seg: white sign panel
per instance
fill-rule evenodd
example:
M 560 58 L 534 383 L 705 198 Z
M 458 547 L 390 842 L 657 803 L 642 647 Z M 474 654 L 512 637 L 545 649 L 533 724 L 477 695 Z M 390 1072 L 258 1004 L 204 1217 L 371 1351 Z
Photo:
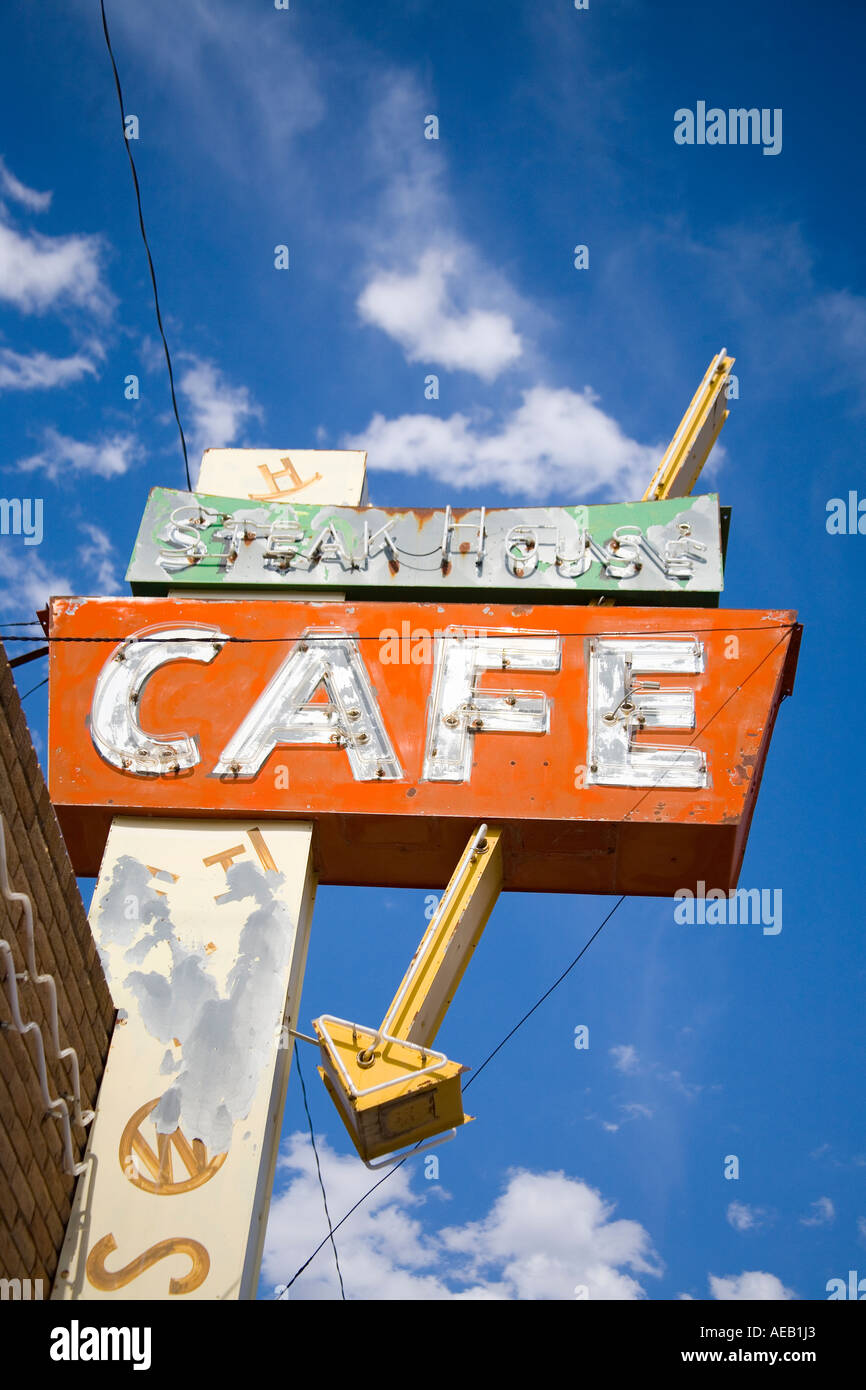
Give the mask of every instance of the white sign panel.
M 203 455 L 197 486 L 199 492 L 246 498 L 257 502 L 328 503 L 338 506 L 359 506 L 367 503 L 366 451 L 331 450 L 227 449 L 207 449 Z
M 60 1299 L 236 1299 L 254 1296 L 291 1056 L 289 1028 L 296 1025 L 315 886 L 311 862 L 311 826 L 305 822 L 191 821 L 179 835 L 176 821 L 122 818 L 113 821 L 91 911 L 90 921 L 119 1012 L 88 1147 L 86 1172 L 80 1179 L 52 1297 Z

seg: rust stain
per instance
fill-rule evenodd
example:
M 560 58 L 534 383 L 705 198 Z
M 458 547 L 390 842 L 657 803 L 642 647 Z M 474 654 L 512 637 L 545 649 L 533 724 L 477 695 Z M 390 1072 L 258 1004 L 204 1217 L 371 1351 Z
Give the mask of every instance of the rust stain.
M 706 790 L 672 789 L 654 801 L 638 789 L 591 787 L 575 795 L 570 769 L 585 760 L 588 743 L 585 643 L 564 643 L 561 668 L 537 677 L 517 671 L 484 675 L 481 689 L 543 689 L 555 707 L 548 733 L 541 739 L 505 734 L 473 740 L 471 777 L 461 784 L 420 783 L 433 673 L 429 664 L 400 663 L 376 668 L 377 701 L 401 762 L 403 777 L 360 786 L 345 756 L 330 757 L 325 787 L 322 749 L 292 749 L 293 787 L 275 793 L 267 772 L 245 784 L 210 776 L 217 757 L 250 708 L 252 695 L 272 679 L 277 658 L 301 639 L 308 626 L 352 624 L 372 652 L 384 626 L 490 628 L 569 633 L 577 626 L 568 607 L 527 602 L 395 602 L 390 598 L 355 603 L 225 599 L 217 601 L 151 599 L 82 601 L 74 618 L 65 611 L 70 599 L 54 605 L 52 628 L 60 638 L 125 637 L 183 614 L 259 640 L 250 645 L 228 643 L 214 667 L 195 671 L 186 663 L 166 664 L 150 692 L 142 696 L 142 728 L 187 728 L 200 742 L 201 762 L 183 775 L 138 778 L 101 760 L 87 728 L 95 685 L 107 657 L 100 642 L 59 641 L 52 652 L 51 791 L 78 872 L 94 871 L 114 811 L 136 816 L 221 817 L 239 815 L 316 820 L 318 827 L 318 871 L 322 882 L 395 884 L 446 881 L 454 866 L 455 824 L 497 819 L 513 827 L 508 849 L 511 879 L 524 891 L 589 892 L 585 877 L 565 866 L 550 875 L 542 863 L 552 831 L 608 860 L 615 825 L 628 829 L 628 849 L 605 884 L 666 896 L 683 882 L 684 865 L 700 862 L 705 881 L 729 884 L 763 761 L 785 657 L 776 633 L 752 632 L 754 649 L 771 654 L 740 693 L 736 665 L 722 659 L 726 633 L 758 622 L 750 611 L 701 609 L 701 627 L 708 650 L 707 675 L 698 686 L 698 723 L 714 708 L 723 710 L 694 741 L 705 751 L 714 781 Z M 689 610 L 624 607 L 599 614 L 585 626 L 600 634 L 689 630 Z M 420 816 L 431 845 L 401 868 L 396 851 Z M 380 850 L 373 854 L 356 843 L 354 825 L 375 826 Z M 746 733 L 764 727 L 760 741 Z M 284 756 L 274 751 L 271 767 Z

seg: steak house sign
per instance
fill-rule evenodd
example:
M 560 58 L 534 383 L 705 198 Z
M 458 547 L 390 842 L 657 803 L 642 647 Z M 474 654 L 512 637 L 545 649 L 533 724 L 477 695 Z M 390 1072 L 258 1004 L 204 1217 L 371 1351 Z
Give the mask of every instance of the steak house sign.
M 600 594 L 630 596 L 631 602 L 717 603 L 722 584 L 721 512 L 716 495 L 634 503 L 516 509 L 422 510 L 257 502 L 156 489 L 150 495 L 126 578 L 136 594 L 156 594 L 183 587 L 335 588 L 367 594 L 402 591 L 536 593 L 578 601 Z
M 50 790 L 78 873 L 94 874 L 115 814 L 299 818 L 317 822 L 317 868 L 322 882 L 419 886 L 446 880 L 472 827 L 484 818 L 502 824 L 505 887 L 529 890 L 669 894 L 702 878 L 724 889 L 735 884 L 777 704 L 791 688 L 796 652 L 794 615 L 788 612 L 538 606 L 506 604 L 165 599 L 54 599 L 51 612 Z

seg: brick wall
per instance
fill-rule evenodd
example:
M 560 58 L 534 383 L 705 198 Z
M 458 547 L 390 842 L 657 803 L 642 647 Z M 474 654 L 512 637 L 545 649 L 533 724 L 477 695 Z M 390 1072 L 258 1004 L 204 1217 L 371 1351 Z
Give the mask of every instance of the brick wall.
M 0 644 L 0 810 L 4 823 L 11 890 L 29 894 L 33 907 L 38 971 L 53 975 L 57 989 L 61 1047 L 71 1046 L 77 1051 L 81 1073 L 82 1110 L 93 1109 L 114 1022 L 114 1010 L 89 927 L 83 904 L 31 739 L 4 649 Z M 0 1278 L 43 1279 L 45 1297 L 50 1291 L 69 1214 L 75 1179 L 64 1172 L 61 1121 L 45 1115 L 32 1036 L 21 1037 L 13 1025 L 5 983 L 6 960 L 0 953 Z M 19 981 L 19 999 L 23 1019 L 39 1022 L 44 1039 L 51 1096 L 68 1096 L 72 1080 L 64 1063 L 53 1057 L 48 988 Z M 24 910 L 0 893 L 0 937 L 10 942 L 18 973 L 26 969 L 26 939 Z M 72 1124 L 75 1158 L 80 1160 L 86 1143 L 86 1131 Z

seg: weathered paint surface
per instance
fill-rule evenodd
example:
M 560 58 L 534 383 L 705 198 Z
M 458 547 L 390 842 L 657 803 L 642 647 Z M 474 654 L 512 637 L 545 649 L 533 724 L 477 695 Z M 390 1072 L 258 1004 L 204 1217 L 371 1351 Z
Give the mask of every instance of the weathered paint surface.
M 266 1217 L 291 1049 L 283 1018 L 295 1027 L 315 885 L 311 862 L 312 827 L 306 822 L 188 821 L 179 836 L 176 821 L 115 818 L 91 909 L 91 926 L 119 1013 L 89 1141 L 86 1172 L 78 1187 L 53 1297 L 57 1298 L 234 1298 L 251 1296 Z
M 363 506 L 367 503 L 366 452 L 358 450 L 212 448 L 204 451 L 196 484 L 198 492 L 257 500 L 264 498 L 285 503 L 300 501 L 317 504 L 328 502 L 344 506 Z
M 451 595 L 481 590 L 506 594 L 558 594 L 578 603 L 602 594 L 619 597 L 619 601 L 717 603 L 723 584 L 719 502 L 715 495 L 661 501 L 543 508 L 433 510 L 337 506 L 240 500 L 156 488 L 151 492 L 126 577 L 135 594 L 162 594 L 185 587 L 262 588 L 287 591 L 336 588 L 347 592 L 440 593 Z
M 50 789 L 78 873 L 94 873 L 112 815 L 119 812 L 192 817 L 238 815 L 314 820 L 317 870 L 324 883 L 443 886 L 475 825 L 482 819 L 503 825 L 503 886 L 520 890 L 668 894 L 701 880 L 721 888 L 734 887 L 779 699 L 791 688 L 797 641 L 794 615 L 788 611 L 574 607 L 459 603 L 220 601 L 182 599 L 53 600 L 50 690 Z M 378 779 L 359 754 L 353 761 L 343 732 L 283 743 L 250 764 L 251 774 L 217 770 L 221 756 L 265 691 L 279 688 L 285 663 L 304 647 L 339 633 L 362 657 L 376 711 L 396 756 Z M 648 711 L 646 728 L 632 728 L 635 749 L 649 745 L 701 752 L 706 767 L 687 785 L 601 785 L 594 782 L 589 728 L 591 641 L 603 638 L 700 643 L 701 661 L 693 673 L 635 675 L 638 700 Z M 222 633 L 219 653 L 206 665 L 177 660 L 158 667 L 141 690 L 133 715 L 150 737 L 186 736 L 198 760 L 180 770 L 140 776 L 101 757 L 90 732 L 91 706 L 100 674 L 137 632 L 196 625 Z M 460 714 L 470 746 L 467 776 L 424 772 L 437 649 L 447 631 L 496 635 L 496 643 L 556 636 L 559 655 L 546 668 L 508 660 L 480 671 L 472 709 Z M 692 727 L 660 725 L 658 695 L 677 695 L 676 708 L 693 703 Z M 300 720 L 313 729 L 328 715 L 322 688 L 301 709 Z M 483 727 L 487 708 L 499 733 Z M 514 729 L 500 712 L 513 705 Z

